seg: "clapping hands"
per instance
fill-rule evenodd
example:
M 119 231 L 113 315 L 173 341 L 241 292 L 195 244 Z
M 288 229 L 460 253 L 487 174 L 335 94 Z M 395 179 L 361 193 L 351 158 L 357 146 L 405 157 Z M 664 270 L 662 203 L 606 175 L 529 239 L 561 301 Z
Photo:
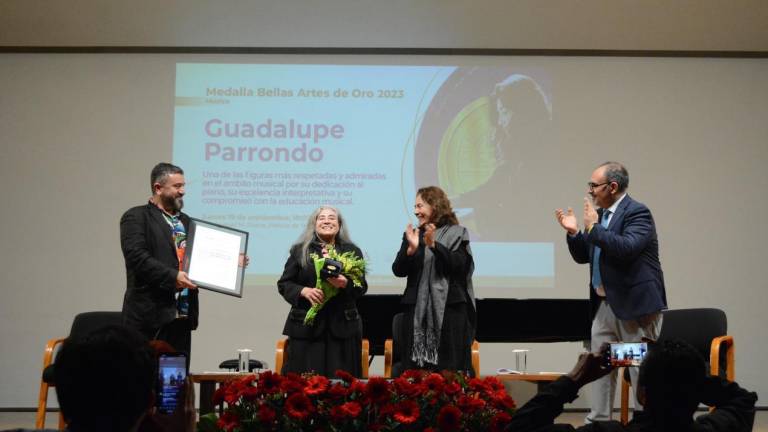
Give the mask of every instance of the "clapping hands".
M 415 253 L 418 248 L 419 242 L 419 234 L 418 229 L 413 227 L 413 225 L 409 223 L 405 230 L 405 236 L 408 243 L 407 255 L 411 256 Z
M 409 223 L 406 227 L 405 232 L 405 236 L 408 243 L 407 255 L 412 256 L 418 248 L 420 240 L 419 239 L 419 229 L 414 227 Z M 433 223 L 424 224 L 424 242 L 426 246 L 431 248 L 435 246 L 435 233 L 436 227 Z
M 578 231 L 578 222 L 572 208 L 569 207 L 566 212 L 562 209 L 556 209 L 555 214 L 557 220 L 562 227 L 567 231 L 569 235 L 575 235 Z M 587 231 L 598 221 L 598 214 L 591 200 L 587 197 L 584 198 L 583 215 L 584 227 Z
M 557 209 L 555 212 L 556 218 L 561 226 L 567 231 L 569 235 L 575 235 L 578 231 L 578 222 L 572 208 L 568 207 L 567 212 L 561 209 Z
M 596 210 L 591 200 L 585 197 L 584 200 L 584 213 L 583 217 L 585 230 L 589 231 L 590 228 L 596 223 L 598 219 L 598 215 Z
M 430 223 L 424 225 L 425 231 L 424 237 L 424 241 L 426 246 L 432 248 L 435 246 L 435 232 L 436 228 L 434 224 Z

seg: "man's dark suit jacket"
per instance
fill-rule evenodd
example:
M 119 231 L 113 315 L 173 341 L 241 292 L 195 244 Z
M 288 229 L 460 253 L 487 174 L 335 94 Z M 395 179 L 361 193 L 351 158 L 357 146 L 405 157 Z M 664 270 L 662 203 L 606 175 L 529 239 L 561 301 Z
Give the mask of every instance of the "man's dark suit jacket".
M 178 269 L 178 260 L 170 226 L 165 220 L 161 210 L 152 203 L 132 208 L 125 212 L 120 221 L 120 230 L 121 246 L 125 260 L 127 279 L 127 287 L 123 304 L 123 320 L 127 326 L 138 329 L 147 334 L 157 330 L 174 320 L 176 316 L 176 307 L 175 298 Z M 192 329 L 197 328 L 198 318 L 198 290 L 190 290 L 189 322 Z M 188 230 L 190 219 L 186 214 L 181 213 L 179 218 Z
M 598 221 L 587 235 L 581 232 L 573 236 L 567 235 L 567 241 L 571 255 L 577 263 L 590 263 L 590 275 L 595 244 L 601 248 L 600 261 L 601 276 L 606 293 L 606 299 L 617 318 L 624 320 L 632 320 L 665 309 L 667 305 L 663 275 L 660 263 L 657 237 L 654 220 L 650 211 L 645 205 L 634 200 L 627 195 L 620 203 L 607 228 L 603 228 Z M 593 317 L 600 300 L 592 286 L 590 277 L 590 295 Z M 599 221 L 604 210 L 599 209 Z
M 362 337 L 362 322 L 356 304 L 356 299 L 365 294 L 367 290 L 367 281 L 363 278 L 361 287 L 354 287 L 352 281 L 348 280 L 346 288 L 340 289 L 338 294 L 327 302 L 315 317 L 314 324 L 310 326 L 303 323 L 306 313 L 311 307 L 310 302 L 299 294 L 304 287 L 315 287 L 317 280 L 314 265 L 307 257 L 301 257 L 301 245 L 296 244 L 292 247 L 288 258 L 285 264 L 284 271 L 277 283 L 278 291 L 291 306 L 290 311 L 285 323 L 283 334 L 293 338 L 311 339 L 319 337 L 328 331 L 336 338 Z M 353 244 L 336 243 L 336 249 L 339 254 L 351 251 L 358 257 L 363 257 L 362 251 Z M 307 252 L 321 255 L 321 246 L 316 242 L 312 242 Z M 301 260 L 307 260 L 305 267 L 301 266 Z

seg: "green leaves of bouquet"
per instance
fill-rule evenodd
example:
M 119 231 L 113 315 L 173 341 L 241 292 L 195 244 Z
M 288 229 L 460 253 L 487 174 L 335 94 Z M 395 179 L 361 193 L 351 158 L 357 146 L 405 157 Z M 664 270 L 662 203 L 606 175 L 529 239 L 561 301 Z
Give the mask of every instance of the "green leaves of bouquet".
M 358 257 L 353 251 L 338 253 L 334 247 L 329 245 L 327 248 L 327 258 L 340 262 L 342 266 L 341 272 L 347 279 L 351 280 L 355 288 L 360 288 L 366 271 L 366 262 L 362 257 Z M 314 320 L 318 313 L 328 301 L 339 293 L 339 289 L 328 282 L 321 277 L 321 271 L 325 263 L 326 257 L 322 257 L 315 253 L 309 254 L 313 261 L 317 278 L 315 286 L 319 288 L 323 291 L 323 301 L 317 305 L 313 305 L 307 313 L 304 320 L 304 325 L 314 325 Z

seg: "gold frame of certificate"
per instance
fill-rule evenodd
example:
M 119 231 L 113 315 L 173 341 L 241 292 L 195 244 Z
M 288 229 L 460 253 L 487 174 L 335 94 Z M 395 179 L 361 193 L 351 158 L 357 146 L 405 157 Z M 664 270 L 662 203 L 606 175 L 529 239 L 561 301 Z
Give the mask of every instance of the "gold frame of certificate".
M 197 219 L 192 218 L 188 230 L 183 269 L 188 273 L 190 279 L 200 288 L 238 297 L 242 297 L 242 290 L 245 270 L 241 263 L 247 249 L 249 233 L 241 230 Z

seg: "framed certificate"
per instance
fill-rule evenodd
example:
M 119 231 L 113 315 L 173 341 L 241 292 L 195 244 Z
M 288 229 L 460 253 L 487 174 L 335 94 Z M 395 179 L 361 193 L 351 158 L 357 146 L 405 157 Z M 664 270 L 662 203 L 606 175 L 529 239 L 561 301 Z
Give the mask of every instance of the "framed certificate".
M 240 264 L 240 257 L 247 252 L 248 232 L 192 218 L 187 235 L 187 243 L 184 261 L 184 270 L 188 273 L 189 277 L 198 287 L 242 298 L 242 290 L 244 275 L 244 269 Z

